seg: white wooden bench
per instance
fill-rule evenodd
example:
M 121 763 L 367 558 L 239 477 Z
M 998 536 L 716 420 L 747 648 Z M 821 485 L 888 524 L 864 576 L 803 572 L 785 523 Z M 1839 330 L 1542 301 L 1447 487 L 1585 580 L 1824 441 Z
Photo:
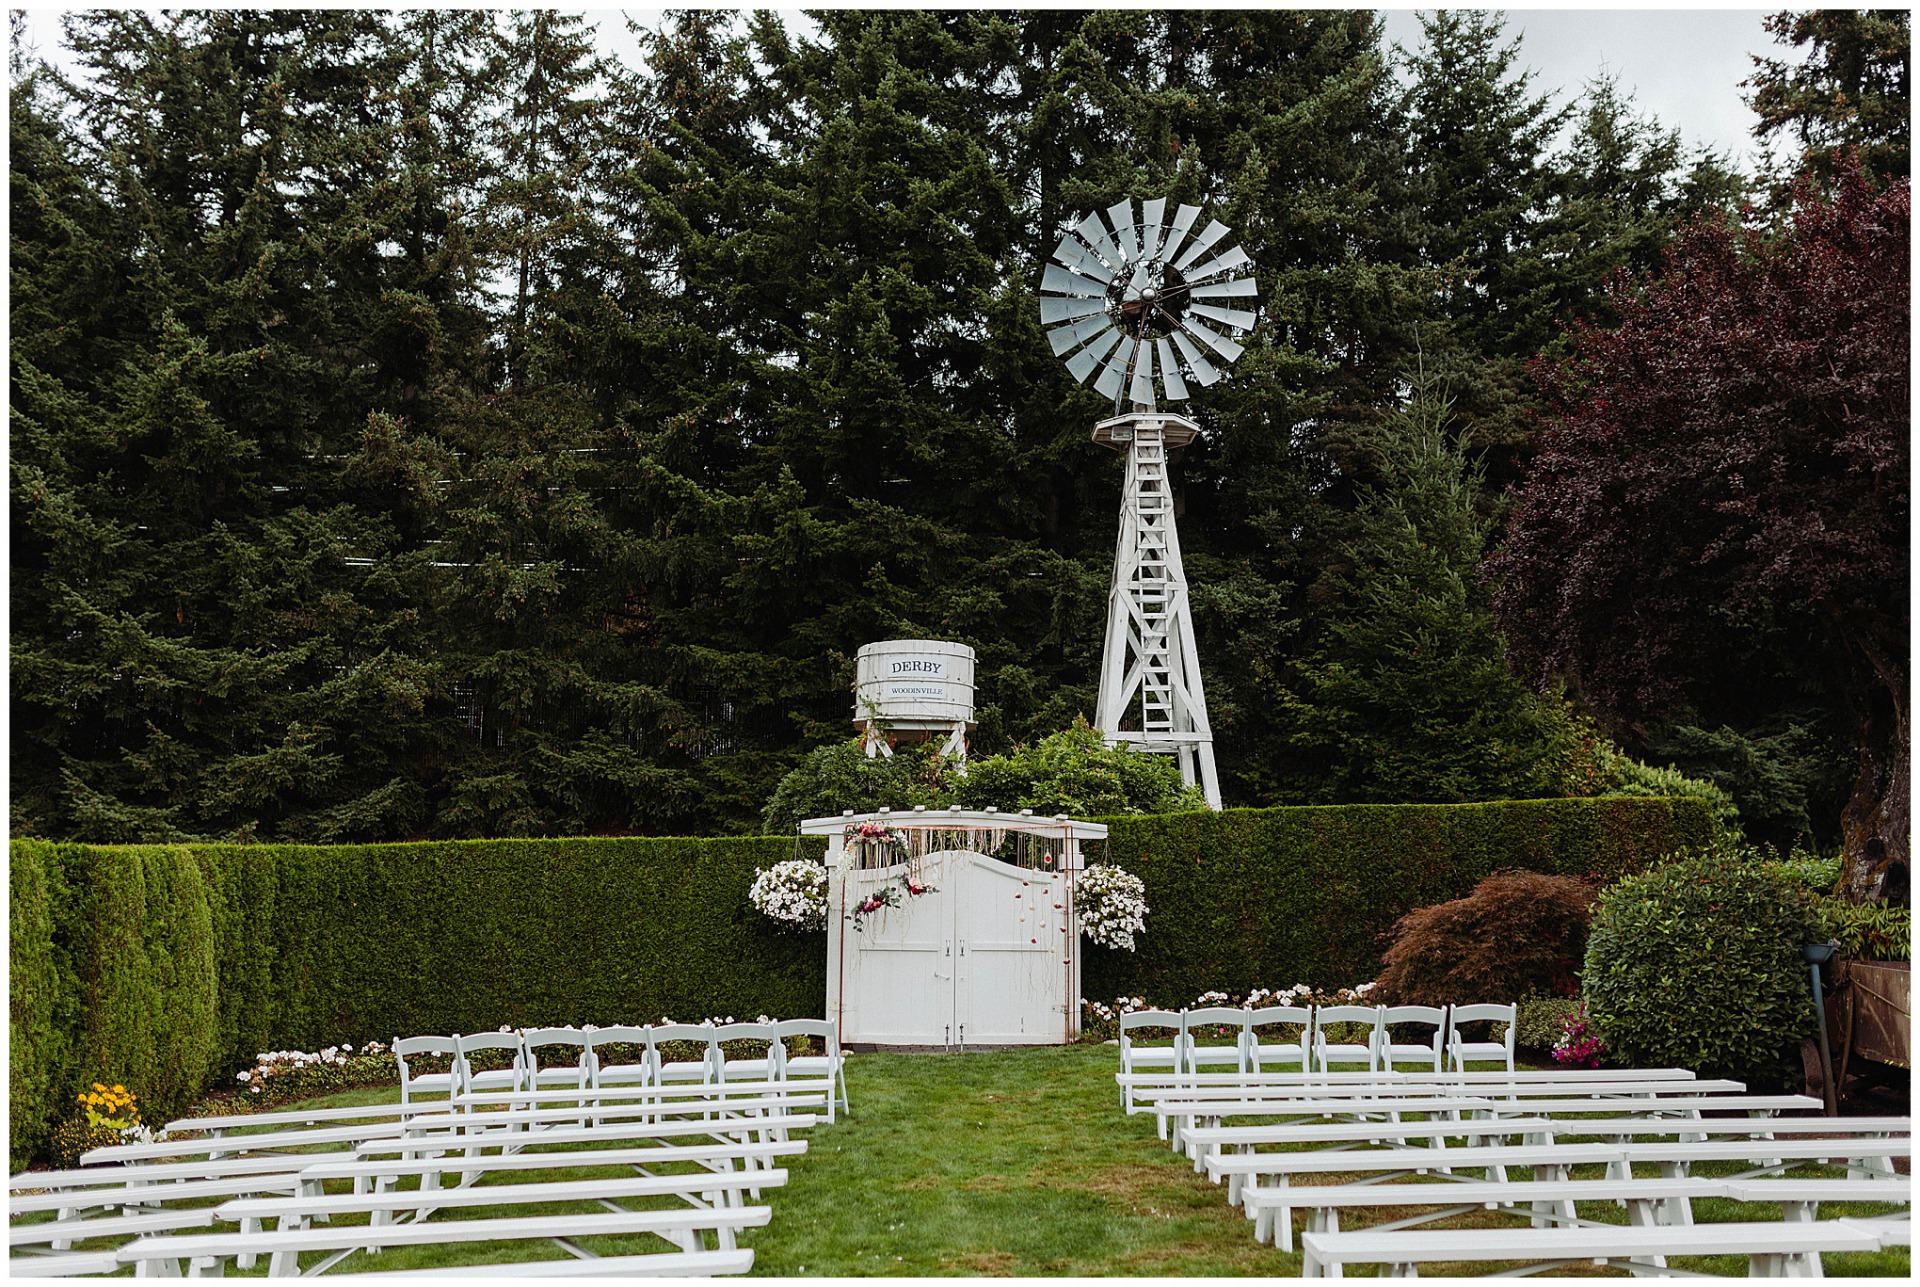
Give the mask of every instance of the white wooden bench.
M 1479 1139 L 1489 1137 L 1539 1133 L 1550 1136 L 1555 1123 L 1549 1119 L 1450 1120 L 1439 1118 L 1416 1122 L 1300 1120 L 1296 1122 L 1247 1126 L 1194 1128 L 1187 1135 L 1196 1172 L 1207 1172 L 1211 1160 L 1231 1149 L 1245 1151 L 1264 1146 L 1394 1143 L 1414 1139 L 1432 1140 L 1436 1148 L 1444 1138 Z
M 741 1275 L 750 1272 L 755 1254 L 750 1248 L 733 1251 L 713 1251 L 666 1253 L 652 1255 L 575 1258 L 403 1271 L 380 1271 L 355 1273 L 354 1283 L 506 1277 L 542 1279 L 552 1277 L 699 1277 Z
M 9 1224 L 9 1243 L 12 1248 L 29 1247 L 106 1237 L 126 1237 L 186 1228 L 206 1227 L 215 1222 L 212 1208 L 195 1209 L 174 1209 L 131 1216 L 105 1217 L 89 1219 L 69 1219 Z
M 593 1201 L 612 1210 L 622 1209 L 613 1204 L 621 1199 L 676 1198 L 688 1208 L 669 1213 L 685 1216 L 684 1224 L 667 1223 L 662 1234 L 685 1251 L 704 1250 L 704 1233 L 713 1232 L 718 1249 L 735 1250 L 737 1229 L 765 1222 L 760 1215 L 744 1218 L 733 1213 L 768 1209 L 748 1207 L 745 1198 L 747 1188 L 776 1187 L 787 1182 L 784 1170 L 751 1175 L 744 1173 L 638 1177 L 481 1186 L 448 1190 L 424 1186 L 412 1191 L 387 1190 L 269 1200 L 244 1200 L 222 1205 L 219 1219 L 239 1223 L 243 1234 L 267 1231 L 267 1221 L 275 1222 L 274 1232 L 289 1232 L 335 1216 L 365 1215 L 370 1226 L 385 1225 L 406 1214 L 419 1223 L 440 1211 L 462 1208 Z
M 581 1214 L 338 1226 L 254 1233 L 178 1235 L 139 1239 L 118 1250 L 119 1263 L 136 1266 L 136 1276 L 170 1275 L 204 1260 L 269 1255 L 269 1277 L 299 1276 L 298 1255 L 313 1251 L 335 1253 L 304 1274 L 323 1272 L 356 1251 L 454 1243 L 553 1239 L 563 1245 L 583 1237 L 651 1233 L 675 1241 L 701 1229 L 762 1227 L 770 1217 L 770 1209 L 762 1206 L 651 1211 L 605 1211 Z
M 114 1273 L 120 1266 L 117 1252 L 71 1253 L 35 1256 L 11 1256 L 8 1262 L 8 1277 L 15 1278 L 63 1277 Z
M 1416 1276 L 1421 1263 L 1543 1262 L 1536 1270 L 1586 1263 L 1624 1262 L 1637 1274 L 1665 1272 L 1664 1257 L 1679 1255 L 1747 1255 L 1752 1276 L 1818 1276 L 1817 1257 L 1822 1252 L 1880 1250 L 1888 1235 L 1846 1219 L 1806 1223 L 1779 1222 L 1702 1224 L 1679 1226 L 1589 1226 L 1536 1229 L 1415 1229 L 1309 1233 L 1302 1235 L 1303 1277 L 1337 1276 L 1348 1264 L 1382 1264 L 1387 1276 Z
M 1779 1202 L 1785 1219 L 1812 1220 L 1819 1201 L 1910 1203 L 1911 1189 L 1904 1181 L 1782 1178 L 1739 1180 L 1692 1177 L 1683 1179 L 1628 1179 L 1479 1182 L 1376 1183 L 1248 1188 L 1242 1203 L 1255 1222 L 1255 1240 L 1268 1243 L 1278 1236 L 1282 1250 L 1292 1250 L 1291 1222 L 1276 1227 L 1276 1212 L 1297 1209 L 1308 1213 L 1307 1231 L 1338 1232 L 1340 1209 L 1433 1205 L 1444 1209 L 1373 1228 L 1385 1230 L 1484 1208 L 1528 1216 L 1537 1225 L 1546 1220 L 1575 1223 L 1570 1202 L 1607 1201 L 1625 1203 L 1632 1225 L 1682 1225 L 1692 1223 L 1691 1200 L 1697 1197 L 1723 1197 L 1745 1202 Z
M 26 1192 L 9 1195 L 9 1214 L 14 1216 L 47 1211 L 75 1211 L 119 1208 L 129 1215 L 165 1204 L 254 1194 L 293 1193 L 299 1190 L 298 1174 L 290 1168 L 299 1165 L 302 1159 L 290 1158 L 285 1172 L 263 1176 L 234 1176 L 195 1181 L 172 1180 L 156 1183 L 135 1178 L 123 1183 L 80 1188 L 74 1187 L 35 1193 Z
M 281 1151 L 356 1144 L 365 1141 L 451 1131 L 476 1133 L 501 1129 L 522 1134 L 550 1126 L 580 1122 L 587 1115 L 604 1122 L 639 1119 L 651 1122 L 668 1113 L 700 1113 L 703 1121 L 749 1121 L 757 1124 L 772 1120 L 771 1113 L 792 1108 L 802 1096 L 745 1096 L 719 1100 L 701 1099 L 669 1105 L 653 1102 L 619 1102 L 591 1107 L 557 1106 L 501 1111 L 414 1113 L 402 1118 L 305 1129 L 214 1135 L 152 1143 L 108 1146 L 88 1151 L 81 1159 L 84 1165 L 107 1163 L 136 1163 L 150 1160 Z M 823 1096 L 813 1095 L 813 1104 L 823 1103 Z
M 597 1167 L 646 1168 L 683 1164 L 702 1166 L 717 1176 L 739 1171 L 758 1183 L 762 1177 L 781 1173 L 774 1165 L 777 1158 L 803 1154 L 808 1148 L 804 1139 L 767 1143 L 708 1142 L 683 1145 L 588 1149 L 552 1152 L 532 1151 L 503 1155 L 319 1162 L 300 1172 L 303 1192 L 318 1196 L 327 1180 L 351 1180 L 358 1190 L 378 1187 L 400 1176 L 439 1177 L 452 1174 L 475 1179 L 487 1174 Z M 693 1174 L 688 1180 L 707 1178 Z
M 1389 1230 L 1479 1210 L 1507 1210 L 1535 1221 L 1576 1221 L 1570 1204 L 1581 1201 L 1625 1202 L 1631 1223 L 1643 1225 L 1691 1222 L 1674 1218 L 1673 1213 L 1696 1197 L 1724 1197 L 1724 1184 L 1709 1178 L 1702 1177 L 1677 1180 L 1550 1180 L 1471 1182 L 1367 1183 L 1249 1188 L 1243 1195 L 1243 1207 L 1254 1220 L 1256 1241 L 1277 1243 L 1281 1250 L 1293 1250 L 1291 1221 L 1285 1217 L 1294 1209 L 1307 1213 L 1307 1232 L 1339 1231 L 1339 1210 L 1433 1205 L 1441 1209 L 1371 1227 Z
M 1221 1125 L 1230 1117 L 1264 1116 L 1347 1115 L 1417 1112 L 1494 1116 L 1509 1115 L 1604 1118 L 1680 1114 L 1696 1117 L 1703 1112 L 1745 1112 L 1758 1115 L 1820 1107 L 1820 1100 L 1805 1096 L 1700 1095 L 1696 1096 L 1639 1096 L 1617 1099 L 1531 1097 L 1510 1099 L 1480 1097 L 1406 1096 L 1263 1099 L 1208 1101 L 1162 1101 L 1153 1107 L 1160 1124 L 1159 1134 L 1182 1152 L 1186 1133 L 1193 1128 Z
M 1613 1164 L 1624 1160 L 1623 1146 L 1592 1144 L 1554 1144 L 1550 1145 L 1496 1145 L 1472 1147 L 1351 1149 L 1263 1152 L 1208 1157 L 1204 1166 L 1210 1180 L 1226 1183 L 1228 1200 L 1238 1206 L 1257 1181 L 1272 1179 L 1275 1187 L 1286 1184 L 1288 1176 L 1308 1174 L 1375 1174 L 1380 1180 L 1422 1174 L 1455 1175 L 1463 1171 L 1490 1171 L 1489 1179 L 1501 1178 L 1506 1168 L 1520 1166 L 1533 1168 L 1536 1179 L 1564 1179 L 1572 1165 Z
M 1911 1204 L 1911 1181 L 1905 1177 L 1858 1179 L 1775 1177 L 1718 1181 L 1726 1196 L 1740 1202 L 1776 1202 L 1782 1205 L 1784 1219 L 1811 1220 L 1816 1218 L 1818 1204 L 1822 1202 L 1872 1202 Z

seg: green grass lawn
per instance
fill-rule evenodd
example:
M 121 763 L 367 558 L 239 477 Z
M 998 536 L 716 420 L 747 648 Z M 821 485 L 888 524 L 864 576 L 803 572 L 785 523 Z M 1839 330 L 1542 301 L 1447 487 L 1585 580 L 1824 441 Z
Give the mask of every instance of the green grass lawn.
M 1251 1223 L 1210 1183 L 1156 1137 L 1152 1116 L 1124 1116 L 1113 1077 L 1118 1061 L 1113 1047 L 1082 1046 L 966 1055 L 856 1054 L 848 1060 L 853 1116 L 809 1131 L 810 1151 L 786 1162 L 791 1181 L 762 1199 L 774 1209 L 771 1225 L 741 1235 L 757 1253 L 754 1274 L 772 1276 L 1150 1276 L 1298 1275 L 1301 1258 L 1254 1242 Z M 355 1255 L 339 1271 L 549 1258 L 558 1253 L 547 1243 L 391 1250 L 377 1258 Z M 1830 1276 L 1908 1276 L 1909 1253 L 1826 1256 Z M 1778 1205 L 1698 1201 L 1698 1220 L 1779 1219 Z M 1744 1257 L 1676 1260 L 1676 1266 L 1736 1276 L 1747 1273 Z M 601 1255 L 663 1249 L 657 1239 L 590 1239 Z M 1625 1211 L 1608 1204 L 1581 1204 L 1582 1215 L 1625 1223 Z M 1892 1207 L 1835 1203 L 1821 1215 L 1874 1214 Z M 312 1103 L 376 1103 L 393 1093 L 357 1092 Z M 1480 1213 L 1446 1223 L 1513 1226 L 1512 1218 Z M 1375 1217 L 1353 1211 L 1342 1224 L 1359 1228 Z M 1585 1267 L 1584 1275 L 1625 1276 L 1619 1269 Z M 1463 1273 L 1484 1273 L 1489 1266 L 1459 1266 Z

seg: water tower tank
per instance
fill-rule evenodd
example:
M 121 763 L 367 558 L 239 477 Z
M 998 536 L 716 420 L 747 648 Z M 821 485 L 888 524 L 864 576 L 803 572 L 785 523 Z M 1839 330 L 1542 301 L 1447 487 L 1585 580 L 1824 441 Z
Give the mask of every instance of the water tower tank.
M 873 642 L 858 649 L 853 722 L 865 726 L 871 719 L 894 730 L 952 730 L 956 725 L 971 726 L 974 721 L 975 652 L 970 646 L 946 641 L 911 639 Z

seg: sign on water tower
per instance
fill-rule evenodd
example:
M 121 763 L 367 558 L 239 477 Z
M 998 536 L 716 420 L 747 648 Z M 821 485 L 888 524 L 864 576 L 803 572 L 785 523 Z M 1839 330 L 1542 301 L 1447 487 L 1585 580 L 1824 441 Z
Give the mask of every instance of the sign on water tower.
M 944 733 L 943 755 L 964 763 L 967 731 L 974 726 L 975 652 L 970 646 L 946 641 L 913 639 L 873 642 L 858 649 L 853 720 L 864 731 L 867 756 L 891 756 L 893 743 L 904 736 L 911 740 L 929 740 Z

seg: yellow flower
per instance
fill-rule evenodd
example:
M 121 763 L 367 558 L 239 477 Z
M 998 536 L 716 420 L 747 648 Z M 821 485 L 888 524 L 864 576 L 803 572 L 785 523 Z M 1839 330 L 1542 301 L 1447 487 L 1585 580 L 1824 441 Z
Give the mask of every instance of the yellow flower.
M 118 1084 L 116 1084 L 111 1087 L 112 1092 L 116 1094 L 125 1094 L 126 1092 L 124 1087 Z

